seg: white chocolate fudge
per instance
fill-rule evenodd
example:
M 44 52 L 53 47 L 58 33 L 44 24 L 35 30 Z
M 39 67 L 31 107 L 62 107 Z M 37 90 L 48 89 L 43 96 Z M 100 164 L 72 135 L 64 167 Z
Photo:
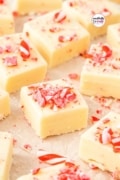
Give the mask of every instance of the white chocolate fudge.
M 68 17 L 66 12 L 62 10 L 58 10 L 46 14 L 39 17 L 32 21 L 25 23 L 24 26 L 23 31 L 27 36 L 33 43 L 46 60 L 50 68 L 54 67 L 67 61 L 85 51 L 88 47 L 90 43 L 90 36 L 88 32 L 77 22 L 74 21 Z
M 120 48 L 120 23 L 116 23 L 118 24 L 109 25 L 107 31 L 107 38 L 106 38 L 108 43 L 109 43 L 112 48 L 117 48 L 119 52 Z
M 6 5 L 0 4 L 0 36 L 7 34 L 11 34 L 15 32 L 15 26 L 14 19 L 12 13 Z
M 93 0 L 87 1 L 89 0 L 66 0 L 63 4 L 63 9 L 64 9 L 68 12 L 73 14 L 74 18 L 78 20 L 90 33 L 92 37 L 93 38 L 97 37 L 106 33 L 108 25 L 115 23 L 116 23 L 120 22 L 120 7 L 118 4 L 111 2 L 107 0 L 103 0 L 99 1 Z M 97 14 L 102 14 L 105 21 L 105 23 L 101 23 L 102 26 L 101 27 L 97 27 L 96 28 L 95 23 L 93 23 L 93 16 Z
M 88 52 L 89 53 L 85 55 L 87 59 L 86 59 L 85 63 L 81 72 L 80 88 L 80 92 L 83 94 L 91 96 L 100 96 L 118 98 L 119 100 L 120 96 L 120 90 L 119 92 L 120 86 L 120 54 L 118 54 L 110 48 L 108 44 L 100 43 L 96 44 L 92 44 Z
M 0 89 L 0 120 L 4 119 L 5 117 L 9 115 L 11 111 L 10 104 L 10 98 L 8 92 L 4 91 L 5 90 Z
M 80 140 L 79 154 L 80 158 L 88 163 L 92 164 L 98 167 L 103 170 L 106 170 L 112 172 L 119 170 L 120 172 L 120 160 L 119 162 L 120 156 L 120 114 L 118 114 L 114 112 L 110 112 L 100 120 L 97 122 L 84 133 L 81 135 Z
M 0 38 L 0 60 L 1 58 L 0 65 L 0 74 L 2 74 L 2 78 L 0 78 L 0 86 L 4 89 L 10 93 L 19 90 L 22 86 L 32 84 L 30 83 L 35 83 L 43 80 L 46 74 L 47 69 L 47 65 L 44 59 L 43 58 L 30 42 L 21 34 L 23 33 L 18 33 L 16 34 L 8 35 Z
M 79 168 L 81 167 L 70 162 L 65 162 L 67 163 L 64 163 L 57 165 L 52 166 L 40 169 L 39 168 L 33 171 L 33 173 L 19 177 L 17 180 L 35 180 L 33 179 L 42 180 L 47 180 L 51 179 L 49 180 L 68 179 L 70 178 L 75 179 L 86 180 L 90 180 L 90 177 L 86 174 Z
M 20 100 L 23 111 L 26 118 L 31 125 L 31 127 L 35 130 L 36 134 L 42 138 L 46 138 L 47 136 L 56 135 L 72 132 L 76 131 L 86 127 L 87 126 L 88 112 L 88 107 L 85 101 L 79 92 L 79 89 L 72 85 L 72 83 L 67 80 L 61 79 L 58 80 L 50 81 L 23 87 L 22 88 L 20 94 Z
M 62 0 L 36 0 L 32 1 L 34 0 L 13 0 L 11 4 L 11 0 L 7 0 L 9 5 L 11 6 L 12 11 L 19 13 L 17 14 L 22 14 L 22 15 L 30 13 L 42 12 L 46 12 L 61 8 L 62 6 Z
M 0 135 L 0 148 L 1 146 L 0 151 L 0 180 L 7 180 L 9 179 L 9 175 L 12 162 L 13 146 L 13 139 L 10 133 L 6 132 L 2 132 L 1 130 Z

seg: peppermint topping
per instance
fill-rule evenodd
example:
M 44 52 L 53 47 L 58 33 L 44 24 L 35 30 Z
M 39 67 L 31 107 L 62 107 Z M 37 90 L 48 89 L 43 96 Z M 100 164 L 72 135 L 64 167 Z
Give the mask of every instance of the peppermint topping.
M 95 134 L 96 137 L 99 142 L 105 145 L 111 145 L 111 146 L 113 150 L 113 151 L 117 153 L 117 152 L 120 153 L 120 135 L 119 131 L 115 130 L 110 127 L 107 126 L 110 122 L 112 120 L 108 119 L 104 119 L 97 129 L 96 133 Z
M 30 48 L 27 42 L 23 40 L 20 42 L 20 49 L 19 47 L 21 58 L 22 56 L 23 60 L 25 60 L 30 57 Z
M 15 56 L 11 56 L 13 57 L 5 57 L 3 60 L 4 64 L 9 67 L 17 66 L 18 65 L 17 61 L 17 57 Z
M 66 18 L 67 18 L 65 13 L 63 11 L 59 11 L 55 13 L 53 19 L 56 23 L 63 23 Z
M 31 95 L 34 101 L 38 103 L 41 107 L 46 107 L 47 105 L 50 109 L 57 110 L 59 108 L 64 108 L 71 102 L 76 102 L 76 96 L 75 92 L 74 92 L 72 87 L 63 87 L 58 85 L 54 86 L 50 84 L 42 84 L 44 85 L 36 86 L 29 86 L 29 91 L 30 91 L 29 95 Z
M 0 0 L 0 4 L 4 4 L 4 0 Z
M 77 35 L 76 34 L 72 34 L 70 35 L 65 35 L 67 36 L 60 35 L 58 38 L 59 42 L 67 42 L 75 40 L 77 37 Z
M 96 63 L 103 64 L 108 58 L 112 56 L 112 52 L 111 48 L 107 45 L 103 44 L 99 44 L 91 46 L 90 51 L 89 49 L 88 53 L 85 53 L 84 57 L 87 58 L 91 59 L 93 62 L 94 63 Z

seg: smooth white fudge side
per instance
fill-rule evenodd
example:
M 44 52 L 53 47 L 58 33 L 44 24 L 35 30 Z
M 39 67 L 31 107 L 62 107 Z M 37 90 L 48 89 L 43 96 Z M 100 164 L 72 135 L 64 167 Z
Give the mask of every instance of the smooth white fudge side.
M 8 93 L 9 92 L 3 91 L 5 90 L 0 89 L 0 120 L 2 120 L 7 116 L 9 115 L 11 111 L 10 102 L 10 97 Z
M 35 130 L 36 134 L 42 138 L 53 135 L 57 135 L 76 131 L 84 128 L 87 126 L 88 112 L 88 107 L 85 101 L 81 95 L 78 89 L 74 86 L 69 81 L 60 79 L 61 80 L 56 80 L 38 84 L 34 84 L 26 87 L 22 87 L 20 94 L 20 100 L 23 111 L 26 118 L 31 125 L 31 127 Z
M 36 47 L 46 60 L 50 68 L 54 67 L 63 63 L 82 53 L 88 49 L 90 42 L 90 36 L 86 29 L 81 25 L 77 22 L 73 21 L 67 14 L 65 11 L 61 10 L 57 10 L 46 14 L 31 21 L 24 24 L 24 26 L 23 31 Z
M 110 112 L 100 120 L 97 122 L 84 133 L 81 135 L 80 139 L 79 154 L 80 158 L 88 163 L 96 166 L 103 170 L 106 170 L 111 172 L 115 172 L 116 170 L 120 171 L 120 114 L 114 112 Z
M 118 98 L 119 100 L 120 96 L 120 90 L 119 92 L 120 86 L 120 60 L 119 62 L 120 56 L 119 51 L 117 52 L 113 51 L 108 44 L 100 43 L 96 44 L 92 44 L 88 52 L 89 53 L 84 56 L 86 56 L 86 60 L 82 70 L 81 73 L 80 88 L 80 92 L 83 94 L 90 96 L 100 96 Z
M 11 11 L 9 9 L 6 5 L 2 4 L 2 6 L 0 3 L 0 36 L 2 36 L 6 34 L 11 34 L 15 32 L 15 25 L 14 18 Z
M 116 23 L 118 24 L 109 25 L 107 31 L 107 38 L 106 36 L 107 41 L 110 45 L 112 48 L 117 48 L 119 51 L 120 47 L 120 23 Z
M 22 15 L 29 14 L 29 13 L 46 12 L 61 8 L 62 6 L 62 0 L 36 0 L 32 1 L 34 0 L 13 0 L 11 4 L 11 0 L 7 0 L 8 5 L 10 6 L 12 11 Z
M 9 178 L 11 165 L 12 163 L 13 147 L 13 139 L 11 134 L 7 132 L 2 132 L 1 130 L 0 135 L 0 148 L 1 146 L 0 151 L 0 180 L 8 180 Z

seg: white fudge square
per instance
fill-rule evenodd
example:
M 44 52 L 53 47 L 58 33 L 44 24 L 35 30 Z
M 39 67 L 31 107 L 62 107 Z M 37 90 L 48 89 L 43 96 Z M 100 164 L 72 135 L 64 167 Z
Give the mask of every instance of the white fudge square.
M 62 134 L 76 131 L 84 128 L 87 126 L 88 112 L 88 107 L 85 101 L 79 92 L 79 89 L 72 85 L 72 83 L 66 80 L 59 79 L 59 80 L 50 81 L 43 83 L 35 84 L 21 88 L 20 97 L 21 106 L 23 110 L 25 116 L 28 121 L 31 125 L 31 127 L 35 130 L 36 134 L 42 138 L 44 138 L 53 135 L 58 135 Z
M 0 74 L 2 74 L 2 78 L 0 78 L 0 87 L 9 92 L 10 93 L 14 92 L 20 89 L 22 86 L 32 84 L 30 83 L 35 83 L 43 80 L 46 74 L 47 69 L 47 65 L 44 59 L 29 41 L 26 37 L 24 37 L 22 33 L 15 33 L 17 34 L 7 35 L 0 38 L 0 60 L 1 58 L 0 65 Z
M 119 51 L 120 47 L 120 23 L 116 23 L 118 24 L 109 25 L 107 31 L 107 38 L 106 36 L 107 41 L 110 45 L 112 48 L 117 48 Z
M 120 6 L 115 3 L 111 2 L 107 0 L 103 0 L 99 1 L 93 0 L 88 1 L 86 0 L 66 0 L 63 4 L 63 9 L 64 9 L 71 14 L 72 13 L 75 19 L 76 19 L 90 32 L 92 39 L 102 35 L 106 34 L 107 29 L 108 25 L 115 23 L 116 23 L 120 22 Z M 97 14 L 101 14 L 103 15 L 105 19 L 105 23 L 100 27 L 96 27 L 94 23 L 93 22 L 93 16 Z
M 32 42 L 37 48 L 38 50 L 43 56 L 46 60 L 50 68 L 54 67 L 63 63 L 82 53 L 89 47 L 90 41 L 90 36 L 86 29 L 81 25 L 77 22 L 71 20 L 65 11 L 61 10 L 57 10 L 46 14 L 41 16 L 32 21 L 25 23 L 24 26 L 23 31 Z
M 102 118 L 102 119 L 97 122 L 84 133 L 81 135 L 80 140 L 79 154 L 80 158 L 88 163 L 92 164 L 98 167 L 103 170 L 108 170 L 106 171 L 115 172 L 117 169 L 119 172 L 120 168 L 120 160 L 119 162 L 120 156 L 120 114 L 113 112 L 109 112 L 109 113 Z
M 120 96 L 120 90 L 119 92 L 120 86 L 120 63 L 119 58 L 120 60 L 120 54 L 112 50 L 108 44 L 100 43 L 96 44 L 92 44 L 86 56 L 87 59 L 86 59 L 85 63 L 81 72 L 80 88 L 80 92 L 83 94 L 90 96 L 100 96 L 118 98 L 119 100 Z
M 7 132 L 4 132 L 0 131 L 0 148 L 1 146 L 0 151 L 0 179 L 3 180 L 8 180 L 9 178 L 11 165 L 12 163 L 13 147 L 13 139 L 11 134 Z
M 13 0 L 11 4 L 11 0 L 7 0 L 8 5 L 10 6 L 12 11 L 17 13 L 23 15 L 31 13 L 44 12 L 46 12 L 61 8 L 62 4 L 62 0 L 36 0 L 32 1 L 34 0 Z
M 7 6 L 2 4 L 2 6 L 0 3 L 0 36 L 2 36 L 6 34 L 11 34 L 15 32 L 15 26 L 14 19 L 12 13 Z
M 2 120 L 9 115 L 11 111 L 10 102 L 10 98 L 9 93 L 1 89 L 0 90 L 0 120 Z

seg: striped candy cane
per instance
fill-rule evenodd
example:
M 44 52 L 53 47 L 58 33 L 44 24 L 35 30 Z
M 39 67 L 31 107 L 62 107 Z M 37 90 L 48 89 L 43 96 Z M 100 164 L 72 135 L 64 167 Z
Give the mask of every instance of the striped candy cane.
M 44 150 L 40 149 L 37 153 L 37 156 L 40 161 L 50 165 L 56 165 L 62 163 L 67 162 L 67 161 L 66 157 L 56 154 L 52 153 L 49 153 Z

